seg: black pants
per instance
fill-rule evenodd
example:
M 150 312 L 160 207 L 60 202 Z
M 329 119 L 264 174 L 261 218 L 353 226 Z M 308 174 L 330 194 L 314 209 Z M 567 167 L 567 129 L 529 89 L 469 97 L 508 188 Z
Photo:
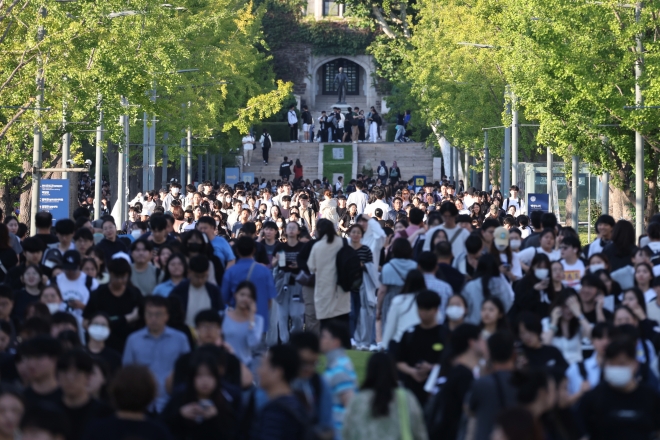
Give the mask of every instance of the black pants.
M 293 141 L 297 141 L 298 139 L 298 123 L 296 123 L 291 126 L 290 127 L 290 140 Z
M 269 157 L 269 148 L 262 148 L 262 150 L 263 160 L 267 163 L 268 163 Z
M 343 132 L 344 132 L 343 128 L 335 127 L 333 134 L 333 140 L 336 142 L 341 142 L 342 140 Z

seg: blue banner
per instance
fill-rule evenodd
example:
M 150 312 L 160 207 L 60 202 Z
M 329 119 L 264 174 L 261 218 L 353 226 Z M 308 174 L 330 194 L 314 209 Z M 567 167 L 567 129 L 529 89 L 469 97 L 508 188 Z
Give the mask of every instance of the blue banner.
M 244 182 L 248 183 L 250 184 L 254 182 L 255 176 L 254 172 L 243 172 L 241 177 L 241 181 Z
M 419 191 L 423 188 L 426 183 L 426 176 L 421 176 L 417 175 L 419 176 L 413 176 L 413 185 L 415 189 L 415 193 Z
M 47 179 L 41 181 L 39 205 L 39 210 L 52 213 L 53 219 L 53 226 L 58 219 L 70 218 L 69 207 L 70 209 L 69 196 L 69 181 L 64 179 Z
M 538 211 L 549 212 L 549 194 L 538 193 L 536 194 L 528 194 L 528 205 L 527 203 L 528 208 L 527 210 L 528 214 L 534 211 Z
M 232 186 L 239 182 L 239 177 L 240 171 L 238 167 L 227 167 L 229 168 L 225 168 L 225 183 Z

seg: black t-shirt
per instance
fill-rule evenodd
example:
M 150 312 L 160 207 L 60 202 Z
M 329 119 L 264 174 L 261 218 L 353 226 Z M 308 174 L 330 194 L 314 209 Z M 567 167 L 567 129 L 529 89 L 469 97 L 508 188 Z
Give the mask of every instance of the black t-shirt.
M 287 177 L 291 175 L 292 173 L 290 167 L 292 163 L 294 162 L 291 161 L 287 162 L 282 162 L 280 166 L 280 170 L 279 174 L 283 177 Z
M 463 409 L 466 396 L 474 381 L 474 374 L 470 369 L 460 363 L 451 367 L 447 376 L 447 381 L 440 391 L 441 395 L 440 400 L 442 403 L 442 421 L 438 431 L 442 434 L 442 438 L 451 439 L 456 439 L 463 416 Z
M 19 290 L 15 296 L 14 305 L 11 313 L 11 317 L 21 323 L 25 321 L 26 311 L 29 304 L 39 301 L 39 295 L 33 295 L 29 293 L 24 289 Z
M 113 242 L 105 238 L 103 238 L 95 247 L 103 252 L 105 259 L 106 263 L 110 261 L 113 255 L 119 252 L 129 253 L 129 251 L 125 245 L 118 238 Z
M 568 367 L 568 364 L 564 358 L 560 350 L 554 346 L 544 345 L 537 349 L 533 349 L 523 345 L 523 349 L 530 366 L 552 369 L 556 369 L 558 371 L 565 372 Z
M 59 405 L 62 411 L 66 414 L 69 421 L 70 429 L 70 434 L 67 438 L 70 440 L 79 440 L 82 436 L 88 424 L 93 420 L 111 416 L 114 412 L 111 407 L 106 404 L 95 399 L 91 399 L 89 402 L 81 407 L 75 408 L 66 407 L 61 401 Z
M 655 438 L 654 434 L 660 430 L 660 396 L 657 392 L 643 384 L 639 384 L 635 390 L 629 393 L 618 391 L 605 382 L 601 382 L 598 386 L 586 393 L 582 398 L 579 405 L 579 415 L 586 430 L 591 440 L 607 440 L 634 439 L 644 440 Z
M 40 403 L 47 402 L 56 406 L 60 405 L 63 396 L 62 391 L 59 387 L 53 391 L 47 394 L 40 394 L 34 391 L 31 386 L 24 390 L 23 394 L 27 406 L 39 405 Z
M 407 331 L 402 337 L 398 349 L 397 362 L 404 362 L 409 366 L 413 367 L 420 363 L 425 362 L 432 364 L 440 364 L 441 360 L 441 356 L 446 344 L 447 336 L 444 328 L 439 325 L 429 329 L 422 328 L 421 325 L 417 325 Z M 412 391 L 423 405 L 429 395 L 423 390 L 425 382 L 418 382 L 410 376 L 404 374 L 404 385 Z
M 592 324 L 596 324 L 597 322 L 597 318 L 596 311 L 595 309 L 590 312 L 584 313 L 585 318 Z M 604 309 L 603 308 L 603 313 L 606 321 L 611 323 L 612 321 L 613 323 L 613 313 L 608 310 Z
M 59 243 L 59 241 L 55 235 L 51 234 L 36 234 L 35 237 L 39 238 L 46 246 L 51 245 L 49 244 Z
M 124 439 L 159 440 L 175 440 L 166 427 L 158 421 L 149 419 L 141 420 L 133 420 L 119 419 L 114 415 L 106 418 L 94 420 L 89 423 L 82 436 L 82 440 L 113 440 Z
M 128 323 L 124 316 L 131 313 L 137 307 L 141 306 L 143 298 L 139 290 L 131 285 L 128 285 L 124 293 L 120 296 L 116 296 L 111 293 L 107 284 L 102 284 L 98 289 L 91 293 L 89 301 L 83 312 L 83 318 L 89 320 L 98 312 L 102 312 L 106 314 L 110 317 L 110 326 L 111 334 L 106 342 L 106 346 L 119 352 L 123 352 L 124 345 L 130 333 L 139 327 L 134 323 Z
M 106 346 L 101 352 L 97 353 L 92 353 L 89 349 L 87 350 L 91 356 L 99 359 L 106 364 L 110 371 L 110 374 L 113 375 L 121 366 L 122 362 L 122 358 L 121 354 L 117 351 L 113 349 Z
M 284 251 L 286 256 L 286 267 L 281 267 L 279 268 L 285 272 L 291 272 L 295 274 L 300 272 L 300 268 L 290 268 L 289 266 L 292 264 L 297 264 L 297 258 L 304 245 L 302 242 L 298 242 L 295 246 L 291 246 L 287 243 L 278 243 L 273 252 L 273 255 L 277 257 L 280 251 Z

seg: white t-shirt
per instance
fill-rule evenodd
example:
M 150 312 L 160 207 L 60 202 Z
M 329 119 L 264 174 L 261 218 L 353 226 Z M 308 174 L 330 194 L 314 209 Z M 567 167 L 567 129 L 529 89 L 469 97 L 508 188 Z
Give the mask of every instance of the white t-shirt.
M 503 203 L 502 210 L 503 208 L 506 212 L 510 206 L 514 206 L 516 207 L 516 211 L 514 216 L 517 217 L 523 213 L 524 204 L 522 200 L 522 198 L 514 198 L 508 197 L 510 198 L 505 199 Z
M 561 259 L 561 254 L 559 250 L 553 250 L 549 253 L 544 251 L 540 246 L 536 248 L 527 248 L 519 252 L 518 255 L 522 263 L 529 266 L 534 257 L 538 253 L 542 253 L 547 255 L 550 261 L 550 262 L 557 261 Z
M 389 211 L 390 207 L 389 205 L 382 200 L 377 199 L 376 201 L 366 206 L 364 212 L 366 214 L 373 217 L 376 209 L 379 208 L 383 211 L 383 216 L 386 216 Z
M 565 260 L 561 260 L 561 263 L 564 269 L 565 276 L 563 282 L 562 282 L 564 286 L 573 288 L 578 292 L 581 286 L 581 279 L 585 273 L 585 267 L 583 262 L 579 258 L 574 264 L 568 264 Z
M 205 286 L 197 288 L 190 284 L 188 294 L 188 299 L 185 324 L 193 328 L 195 324 L 195 317 L 199 311 L 210 309 L 211 307 L 211 301 L 207 290 Z
M 242 138 L 242 142 L 246 142 L 243 145 L 244 150 L 253 150 L 254 148 L 255 137 L 249 135 Z
M 92 279 L 91 287 L 89 290 L 86 286 L 86 281 L 87 275 L 81 272 L 77 280 L 72 281 L 67 278 L 65 273 L 63 272 L 56 276 L 56 283 L 62 295 L 63 301 L 66 302 L 70 300 L 76 300 L 82 302 L 85 306 L 88 303 L 90 295 L 90 291 L 94 291 L 98 288 L 99 284 L 96 279 Z M 82 315 L 82 310 L 75 310 L 76 314 Z
M 452 245 L 452 253 L 455 258 L 466 253 L 465 242 L 470 234 L 467 230 L 461 227 L 457 226 L 449 230 L 445 225 L 440 225 L 428 230 L 425 236 L 425 241 L 423 247 L 423 251 L 430 251 L 432 238 L 435 232 L 439 229 L 444 230 L 449 241 Z

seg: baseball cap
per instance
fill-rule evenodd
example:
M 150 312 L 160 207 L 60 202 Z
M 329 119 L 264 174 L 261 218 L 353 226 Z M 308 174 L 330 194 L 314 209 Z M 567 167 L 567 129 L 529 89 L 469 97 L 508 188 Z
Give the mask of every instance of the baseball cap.
M 64 253 L 63 258 L 62 268 L 65 270 L 77 270 L 80 266 L 81 258 L 80 253 L 76 250 L 69 250 Z
M 509 242 L 509 232 L 506 228 L 502 227 L 499 227 L 495 229 L 494 234 L 494 242 L 497 247 L 499 245 L 504 246 L 508 246 Z

